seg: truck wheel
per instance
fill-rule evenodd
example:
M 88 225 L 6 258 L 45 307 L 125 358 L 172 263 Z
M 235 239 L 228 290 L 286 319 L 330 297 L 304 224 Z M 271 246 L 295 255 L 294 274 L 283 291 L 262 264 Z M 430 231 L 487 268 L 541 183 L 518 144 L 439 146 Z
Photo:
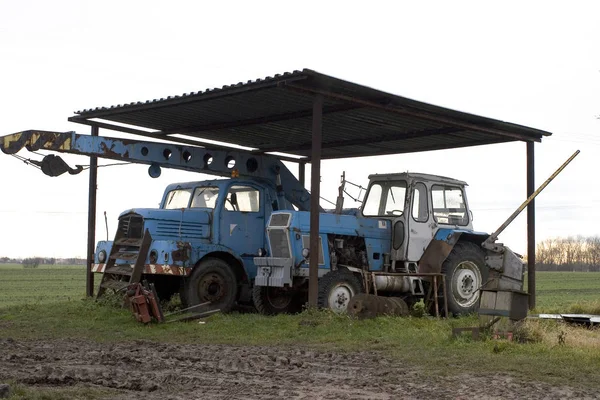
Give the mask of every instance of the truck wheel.
M 485 264 L 484 253 L 477 245 L 469 242 L 459 242 L 455 246 L 442 265 L 442 271 L 445 275 L 447 290 L 449 312 L 455 315 L 462 315 L 472 313 L 478 309 L 479 303 L 480 291 L 479 290 L 487 278 L 488 269 Z
M 331 271 L 319 279 L 318 292 L 318 307 L 326 309 L 330 309 L 337 313 L 342 313 L 346 311 L 350 299 L 355 295 L 364 291 L 361 283 L 352 272 L 345 269 L 339 269 L 341 270 Z
M 203 303 L 209 302 L 212 303 L 206 307 L 209 309 L 218 309 L 224 313 L 229 312 L 234 305 L 237 297 L 238 287 L 236 277 L 230 265 L 218 258 L 209 258 L 202 261 L 194 270 L 190 276 L 185 292 L 188 307 Z M 205 308 L 194 310 L 199 312 Z
M 296 290 L 276 287 L 254 286 L 252 294 L 255 307 L 260 314 L 267 315 L 273 315 L 285 313 L 297 313 L 301 311 L 302 303 L 299 294 Z

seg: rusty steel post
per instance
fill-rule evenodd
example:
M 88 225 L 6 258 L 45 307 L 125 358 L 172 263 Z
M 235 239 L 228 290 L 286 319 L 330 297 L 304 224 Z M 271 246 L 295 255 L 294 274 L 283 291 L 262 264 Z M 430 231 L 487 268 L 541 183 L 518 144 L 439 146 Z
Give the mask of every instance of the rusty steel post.
M 299 173 L 299 180 L 302 186 L 305 187 L 305 169 L 306 163 L 304 162 L 300 162 L 298 163 Z
M 309 282 L 309 307 L 313 308 L 317 307 L 318 297 L 318 272 L 319 252 L 320 248 L 319 243 L 319 214 L 320 209 L 319 205 L 320 193 L 320 171 L 322 136 L 322 126 L 323 106 L 324 100 L 323 95 L 317 94 L 314 99 L 313 106 L 312 135 L 311 170 L 310 227 Z
M 535 239 L 535 200 L 532 200 L 527 207 L 527 267 L 529 302 L 529 309 L 534 309 L 536 305 L 535 276 L 535 252 L 536 248 Z M 534 146 L 534 142 L 527 142 L 526 146 L 527 156 L 527 197 L 531 196 L 535 192 Z
M 97 179 L 97 156 L 90 156 L 90 163 L 89 190 L 88 213 L 88 231 L 87 254 L 86 285 L 86 295 L 91 298 L 94 294 L 94 276 L 91 269 L 94 261 L 95 241 L 96 217 L 96 201 Z M 92 126 L 91 131 L 91 136 L 98 136 L 99 132 L 99 128 L 96 126 Z

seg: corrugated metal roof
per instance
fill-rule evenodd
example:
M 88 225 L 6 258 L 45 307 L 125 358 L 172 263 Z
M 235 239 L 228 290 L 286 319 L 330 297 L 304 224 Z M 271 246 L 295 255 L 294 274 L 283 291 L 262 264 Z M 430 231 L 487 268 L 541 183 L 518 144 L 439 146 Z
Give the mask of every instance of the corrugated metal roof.
M 92 124 L 98 119 L 112 123 L 129 125 L 153 130 L 148 136 L 165 139 L 174 134 L 183 134 L 203 140 L 211 140 L 253 148 L 266 152 L 282 152 L 310 158 L 312 135 L 312 110 L 314 95 L 324 95 L 322 153 L 322 159 L 401 153 L 454 148 L 512 141 L 538 141 L 551 133 L 527 127 L 436 106 L 387 93 L 305 69 L 223 87 L 141 102 L 77 111 L 70 121 Z M 137 133 L 131 129 L 126 132 Z

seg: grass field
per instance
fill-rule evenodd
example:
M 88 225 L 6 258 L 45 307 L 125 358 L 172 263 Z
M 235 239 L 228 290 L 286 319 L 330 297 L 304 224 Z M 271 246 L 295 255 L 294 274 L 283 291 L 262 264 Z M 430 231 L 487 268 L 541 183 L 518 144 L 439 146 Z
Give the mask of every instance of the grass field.
M 595 314 L 600 314 L 600 273 L 596 272 L 536 272 L 536 278 L 537 282 L 536 287 L 537 294 L 536 299 L 537 310 L 541 312 L 558 313 L 564 313 L 568 312 L 579 313 L 587 312 Z
M 0 264 L 0 308 L 16 305 L 59 302 L 65 301 L 78 300 L 85 296 L 85 266 L 50 266 L 42 265 L 36 268 L 25 269 L 21 264 Z
M 38 268 L 26 269 L 20 264 L 0 264 L 0 308 L 26 304 L 32 304 L 78 300 L 85 296 L 85 266 L 39 266 Z M 559 313 L 574 312 L 592 312 L 597 309 L 596 313 L 600 314 L 600 273 L 590 272 L 537 272 L 537 312 Z
M 429 374 L 478 373 L 503 373 L 560 384 L 581 385 L 600 385 L 595 377 L 600 366 L 600 332 L 596 329 L 571 328 L 549 321 L 530 321 L 519 334 L 522 342 L 473 341 L 466 337 L 452 340 L 450 333 L 453 326 L 477 326 L 477 317 L 442 320 L 427 318 L 402 318 L 384 317 L 359 321 L 325 312 L 305 312 L 301 315 L 268 317 L 254 314 L 213 315 L 204 326 L 196 323 L 179 323 L 146 326 L 135 322 L 129 311 L 83 298 L 85 275 L 84 267 L 42 266 L 36 269 L 25 269 L 19 265 L 1 265 L 0 270 L 0 339 L 10 337 L 23 340 L 70 338 L 107 342 L 137 340 L 163 341 L 181 343 L 201 342 L 243 345 L 301 345 L 341 351 L 360 350 L 383 351 L 409 364 L 418 366 Z M 600 304 L 600 273 L 572 273 L 540 272 L 538 276 L 538 312 L 572 312 L 583 306 L 587 312 Z M 561 335 L 567 338 L 565 344 L 559 344 Z

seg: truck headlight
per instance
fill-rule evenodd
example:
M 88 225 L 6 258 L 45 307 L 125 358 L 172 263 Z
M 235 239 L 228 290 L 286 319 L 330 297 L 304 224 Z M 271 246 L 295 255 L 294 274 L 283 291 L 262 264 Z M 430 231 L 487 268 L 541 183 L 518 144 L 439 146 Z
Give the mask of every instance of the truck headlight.
M 104 263 L 106 260 L 107 254 L 105 250 L 101 250 L 98 254 L 98 259 L 99 263 Z
M 259 248 L 257 252 L 258 256 L 260 257 L 264 257 L 268 254 L 267 253 L 266 249 L 262 248 Z
M 303 248 L 302 253 L 302 255 L 304 259 L 308 259 L 310 254 L 310 252 L 308 248 Z
M 158 259 L 158 252 L 154 249 L 150 251 L 149 258 L 150 264 L 156 264 Z

